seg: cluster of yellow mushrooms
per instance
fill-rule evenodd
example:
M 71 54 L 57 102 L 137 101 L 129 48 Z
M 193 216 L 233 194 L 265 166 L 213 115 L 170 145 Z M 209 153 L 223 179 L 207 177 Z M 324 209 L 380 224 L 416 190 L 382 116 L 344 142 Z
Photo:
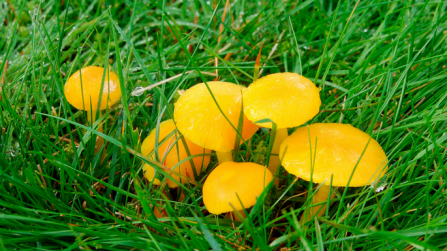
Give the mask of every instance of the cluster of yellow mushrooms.
M 267 185 L 272 181 L 278 187 L 278 168 L 283 166 L 287 172 L 305 180 L 321 184 L 313 197 L 313 204 L 318 204 L 302 215 L 307 219 L 325 212 L 324 201 L 335 196 L 335 187 L 364 186 L 379 180 L 387 171 L 387 157 L 378 142 L 362 131 L 347 124 L 327 123 L 318 123 L 298 128 L 289 137 L 287 128 L 297 127 L 307 122 L 318 114 L 321 103 L 318 89 L 312 81 L 295 73 L 277 73 L 260 78 L 246 88 L 232 83 L 215 81 L 195 85 L 186 91 L 175 104 L 174 118 L 160 123 L 157 133 L 155 128 L 142 143 L 141 153 L 149 158 L 160 161 L 170 176 L 165 179 L 149 164 L 145 164 L 143 168 L 145 177 L 155 185 L 160 185 L 163 179 L 171 189 L 192 180 L 209 165 L 211 151 L 215 151 L 219 164 L 207 177 L 203 187 L 203 200 L 208 212 L 215 214 L 238 211 L 238 215 L 245 217 L 244 209 L 252 207 Z M 65 86 L 65 94 L 68 101 L 78 109 L 86 110 L 89 119 L 95 120 L 95 114 L 120 100 L 121 92 L 118 76 L 114 73 L 99 67 L 86 67 L 71 76 Z M 276 131 L 270 160 L 267 167 L 254 163 L 247 162 L 239 163 L 233 162 L 232 151 L 236 144 L 236 139 L 240 139 L 239 144 L 248 141 L 260 127 L 273 128 L 273 122 L 276 126 Z M 98 95 L 102 95 L 102 100 L 98 100 Z M 241 112 L 244 114 L 240 124 Z

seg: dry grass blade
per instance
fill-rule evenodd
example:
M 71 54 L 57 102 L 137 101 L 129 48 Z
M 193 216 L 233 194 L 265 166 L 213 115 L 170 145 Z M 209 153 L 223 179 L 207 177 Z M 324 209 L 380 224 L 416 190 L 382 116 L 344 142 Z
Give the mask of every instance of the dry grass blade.
M 258 79 L 260 66 L 261 56 L 262 49 L 263 47 L 263 42 L 261 45 L 256 59 L 254 71 L 254 75 L 253 82 L 254 82 Z
M 224 28 L 225 17 L 230 5 L 229 4 L 229 0 L 227 0 L 225 6 L 221 22 L 222 22 L 220 25 L 219 34 L 217 43 L 219 46 L 222 38 L 222 35 Z M 216 56 L 214 62 L 215 63 L 216 71 L 216 78 L 213 80 L 217 81 L 219 77 L 218 74 L 218 68 L 217 70 L 218 64 L 218 59 Z M 221 50 L 219 49 L 217 49 L 217 54 L 219 54 Z
M 156 83 L 152 85 L 148 86 L 144 88 L 139 88 L 135 90 L 130 95 L 137 96 L 141 94 L 146 91 L 150 90 L 158 86 L 176 79 L 181 77 L 187 74 L 190 74 L 196 71 L 188 71 L 183 74 L 179 74 L 164 80 Z M 206 75 L 213 76 L 217 76 L 217 74 L 208 72 L 201 72 L 201 74 Z

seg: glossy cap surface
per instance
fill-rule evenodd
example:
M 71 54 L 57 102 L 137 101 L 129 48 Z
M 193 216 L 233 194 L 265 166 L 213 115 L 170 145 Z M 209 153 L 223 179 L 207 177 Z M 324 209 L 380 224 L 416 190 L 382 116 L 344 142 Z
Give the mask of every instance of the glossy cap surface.
M 179 137 L 180 136 L 178 132 L 172 134 L 176 129 L 173 120 L 167 120 L 160 123 L 159 127 L 158 146 L 158 156 L 163 165 L 169 168 L 166 172 L 175 171 L 185 177 L 188 177 L 193 180 L 195 178 L 192 165 L 189 160 L 186 161 L 179 166 L 175 167 L 179 162 L 189 157 L 185 149 L 183 142 Z M 156 129 L 154 129 L 142 143 L 141 150 L 142 155 L 148 156 L 150 154 L 149 158 L 155 161 L 155 151 L 154 151 L 156 139 Z M 206 168 L 210 161 L 210 156 L 200 156 L 192 158 L 197 175 L 201 173 L 203 163 L 203 168 Z M 198 146 L 187 139 L 185 139 L 189 151 L 191 155 L 202 155 L 205 153 L 210 153 L 211 151 Z M 144 176 L 150 181 L 154 182 L 155 185 L 160 185 L 160 180 L 155 178 L 155 169 L 147 163 L 143 167 Z M 170 176 L 183 183 L 188 181 L 173 173 Z M 168 187 L 178 187 L 178 184 L 167 178 Z
M 244 113 L 250 121 L 255 122 L 264 119 L 270 119 L 276 123 L 278 128 L 289 128 L 298 126 L 304 124 L 318 114 L 321 103 L 319 91 L 313 82 L 306 78 L 296 73 L 277 73 L 268 75 L 257 80 L 244 90 L 243 96 L 244 100 Z M 260 126 L 271 128 L 271 123 L 261 123 Z
M 212 171 L 206 180 L 203 189 L 203 200 L 205 205 L 210 213 L 217 214 L 233 211 L 233 209 L 230 205 L 230 203 L 238 210 L 251 207 L 255 204 L 257 199 L 264 189 L 272 180 L 273 176 L 269 170 L 265 167 L 257 164 L 248 162 L 240 163 L 229 161 L 221 164 Z
M 348 124 L 326 123 L 318 123 L 305 127 L 299 128 L 287 138 L 283 142 L 280 149 L 282 164 L 287 171 L 304 180 L 310 181 L 311 177 L 311 148 L 314 161 L 314 167 L 312 181 L 316 183 L 321 183 L 325 181 L 325 185 L 329 185 L 331 180 L 331 175 L 333 175 L 332 185 L 346 187 L 355 166 L 360 159 L 353 176 L 349 184 L 350 187 L 355 187 L 368 185 L 384 175 L 386 173 L 388 161 L 385 153 L 377 141 L 372 138 L 366 133 Z M 311 145 L 309 145 L 309 137 L 311 140 Z
M 211 95 L 206 85 L 203 83 L 194 86 L 187 90 L 178 100 L 175 105 L 174 115 L 174 119 L 180 132 L 187 138 L 196 144 L 205 148 L 221 152 L 226 152 L 231 151 L 234 147 L 236 136 L 236 131 L 225 118 L 222 114 Z M 240 114 L 242 107 L 242 93 L 243 87 L 228 82 L 210 81 L 208 84 L 221 109 L 234 127 L 238 129 L 238 123 Z M 259 128 L 251 122 L 244 116 L 242 136 L 246 140 L 250 139 Z
M 95 66 L 88 66 L 74 73 L 67 81 L 64 88 L 64 93 L 66 98 L 69 103 L 79 110 L 93 111 L 97 110 L 100 95 L 101 83 L 104 72 L 104 68 Z M 101 101 L 100 110 L 103 110 L 115 104 L 121 97 L 121 92 L 119 78 L 115 73 L 108 71 L 105 76 L 102 96 Z M 81 75 L 82 77 L 82 87 L 81 84 Z

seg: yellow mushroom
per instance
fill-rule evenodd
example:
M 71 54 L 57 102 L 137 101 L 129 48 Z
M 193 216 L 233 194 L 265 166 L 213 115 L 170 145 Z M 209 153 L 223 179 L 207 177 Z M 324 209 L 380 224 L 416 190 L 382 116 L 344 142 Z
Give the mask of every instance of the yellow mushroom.
M 202 147 L 216 151 L 220 163 L 232 160 L 231 150 L 235 147 L 236 131 L 238 127 L 239 118 L 242 107 L 242 95 L 243 87 L 237 85 L 233 83 L 214 81 L 212 82 L 207 82 L 211 91 L 223 113 L 219 109 L 205 84 L 204 83 L 196 85 L 187 90 L 178 100 L 175 105 L 174 116 L 178 130 L 189 140 Z M 244 116 L 242 136 L 245 141 L 252 137 L 258 128 Z M 227 121 L 223 115 L 224 114 L 228 119 Z
M 244 113 L 250 121 L 254 122 L 265 119 L 270 119 L 277 125 L 277 129 L 273 146 L 271 153 L 275 154 L 279 154 L 279 148 L 282 142 L 288 135 L 287 128 L 299 126 L 305 123 L 314 117 L 318 113 L 321 102 L 318 89 L 312 81 L 296 73 L 276 73 L 264 77 L 257 80 L 244 90 L 243 97 L 244 101 Z M 271 156 L 268 166 L 271 172 L 275 175 L 280 163 L 279 157 L 277 155 Z M 259 124 L 263 127 L 272 128 L 272 122 Z M 278 185 L 278 179 L 276 179 L 274 184 Z
M 282 164 L 287 171 L 302 179 L 316 183 L 323 183 L 318 190 L 313 196 L 313 205 L 326 201 L 329 195 L 332 199 L 335 195 L 335 191 L 330 191 L 331 176 L 332 178 L 332 187 L 358 187 L 368 185 L 380 179 L 386 173 L 388 161 L 385 153 L 377 141 L 373 139 L 366 133 L 348 124 L 326 123 L 317 123 L 306 127 L 298 128 L 295 132 L 285 139 L 281 145 L 280 149 L 282 160 Z M 302 219 L 303 224 L 315 216 L 319 216 L 325 213 L 326 205 L 315 206 L 310 210 L 304 212 Z M 309 144 L 309 137 L 312 142 Z
M 110 107 L 118 101 L 121 97 L 121 90 L 118 75 L 108 70 L 105 75 L 104 84 L 101 91 L 101 85 L 104 73 L 104 68 L 95 66 L 88 66 L 74 73 L 67 81 L 64 87 L 64 93 L 66 98 L 69 103 L 79 110 L 83 110 L 87 112 L 87 119 L 92 125 L 95 121 L 97 111 L 105 110 L 108 107 Z M 102 145 L 103 141 L 104 140 L 99 136 L 96 142 L 95 152 L 97 152 Z M 102 126 L 97 129 L 99 132 L 103 132 Z M 101 104 L 99 99 L 101 94 Z
M 270 183 L 273 178 L 273 176 L 267 168 L 258 164 L 248 162 L 240 163 L 229 161 L 217 166 L 209 175 L 204 183 L 203 192 L 203 201 L 208 211 L 213 214 L 219 214 L 234 211 L 233 206 L 245 218 L 244 208 L 248 208 L 255 205 L 257 199 L 264 189 Z M 237 221 L 240 221 L 236 214 L 233 213 Z
M 187 178 L 194 180 L 194 171 L 190 161 L 186 160 L 188 157 L 185 146 L 180 138 L 173 120 L 167 120 L 160 123 L 158 139 L 159 144 L 157 149 L 158 153 L 158 158 L 164 166 L 168 168 L 167 172 L 176 180 L 184 183 L 188 182 Z M 200 174 L 202 168 L 206 168 L 210 161 L 210 156 L 203 156 L 204 153 L 210 153 L 211 151 L 198 146 L 185 138 L 186 143 L 191 156 L 196 155 L 203 155 L 192 158 L 194 164 L 196 175 Z M 155 159 L 155 154 L 156 130 L 155 128 L 143 142 L 141 148 L 142 155 L 149 156 L 150 159 Z M 147 163 L 143 167 L 144 175 L 147 179 L 157 185 L 161 184 L 160 180 L 155 177 L 155 169 Z M 178 184 L 167 178 L 167 185 L 172 188 L 178 187 Z M 181 161 L 185 161 L 179 165 L 178 165 Z

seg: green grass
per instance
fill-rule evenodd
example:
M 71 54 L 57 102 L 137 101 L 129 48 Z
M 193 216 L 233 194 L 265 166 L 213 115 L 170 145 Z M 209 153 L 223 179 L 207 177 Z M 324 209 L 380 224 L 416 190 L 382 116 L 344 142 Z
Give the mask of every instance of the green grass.
M 443 1 L 263 1 L 231 0 L 220 34 L 225 1 L 165 1 L 144 0 L 139 2 L 108 0 L 84 1 L 28 1 L 10 0 L 0 5 L 0 95 L 0 248 L 4 250 L 210 250 L 257 250 L 447 250 L 446 166 L 447 124 L 447 3 Z M 308 192 L 310 184 L 291 175 L 281 174 L 282 187 L 265 191 L 269 196 L 259 200 L 243 224 L 234 223 L 223 215 L 208 215 L 202 202 L 201 185 L 209 172 L 216 166 L 215 155 L 207 170 L 198 177 L 198 185 L 185 185 L 186 197 L 184 203 L 176 202 L 176 193 L 150 184 L 143 178 L 141 168 L 146 158 L 135 155 L 131 149 L 138 150 L 138 137 L 145 138 L 161 121 L 172 118 L 173 101 L 177 91 L 215 77 L 188 71 L 193 70 L 214 73 L 217 68 L 221 80 L 248 86 L 253 80 L 256 59 L 261 47 L 261 76 L 277 72 L 297 72 L 313 80 L 320 87 L 323 104 L 320 114 L 309 122 L 346 122 L 369 133 L 381 144 L 390 160 L 385 189 L 377 192 L 369 187 L 340 189 L 324 217 L 300 227 L 298 219 L 309 204 Z M 104 124 L 106 145 L 98 155 L 94 153 L 93 129 L 86 127 L 86 114 L 70 106 L 63 96 L 63 84 L 73 72 L 87 65 L 111 66 L 122 81 L 123 99 L 98 121 Z M 241 145 L 239 161 L 263 162 L 271 133 L 263 128 L 253 137 L 250 147 Z M 134 89 L 162 81 L 177 74 L 184 76 L 138 96 L 130 95 Z M 169 217 L 155 219 L 150 206 L 165 204 Z M 218 68 L 214 64 L 215 56 L 219 58 Z

